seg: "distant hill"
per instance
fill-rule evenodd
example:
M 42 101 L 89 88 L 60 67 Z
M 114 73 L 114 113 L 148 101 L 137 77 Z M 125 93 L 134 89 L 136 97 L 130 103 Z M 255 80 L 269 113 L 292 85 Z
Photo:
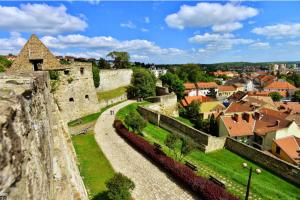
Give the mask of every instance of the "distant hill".
M 7 69 L 5 68 L 9 68 L 11 66 L 12 62 L 12 61 L 7 60 L 4 56 L 0 56 L 0 72 L 3 72 Z

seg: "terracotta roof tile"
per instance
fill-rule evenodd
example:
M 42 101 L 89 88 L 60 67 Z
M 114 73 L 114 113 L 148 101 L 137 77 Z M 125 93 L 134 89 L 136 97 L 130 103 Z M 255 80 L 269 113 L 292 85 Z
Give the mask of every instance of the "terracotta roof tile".
M 279 110 L 280 111 L 285 112 L 290 110 L 291 112 L 289 113 L 300 113 L 300 102 L 275 102 L 275 104 Z
M 297 88 L 293 85 L 287 82 L 275 81 L 271 83 L 264 88 L 269 89 L 295 89 Z
M 291 121 L 287 120 L 286 119 L 287 115 L 281 112 L 273 110 L 266 108 L 262 108 L 260 111 L 260 116 L 259 120 L 256 121 L 254 132 L 259 135 L 266 135 L 267 133 L 275 131 L 283 128 L 287 128 L 290 125 Z
M 298 155 L 297 150 L 300 150 L 300 138 L 299 138 L 295 136 L 290 136 L 286 137 L 275 140 L 274 141 L 288 156 L 291 160 L 293 160 L 295 164 L 300 163 L 300 160 L 296 160 L 297 157 L 298 159 L 299 153 Z
M 184 86 L 186 90 L 192 89 L 196 89 L 196 85 L 193 83 L 184 83 Z
M 198 101 L 199 103 L 212 101 L 214 99 L 209 98 L 211 97 L 203 96 L 185 96 L 184 99 L 181 100 L 181 103 L 184 107 L 192 103 L 192 101 Z
M 196 84 L 198 88 L 216 88 L 219 86 L 214 82 L 197 82 Z
M 253 112 L 256 108 L 256 106 L 255 105 L 251 105 L 251 103 L 243 101 L 239 101 L 241 102 L 232 102 L 225 111 L 225 113 L 229 113 L 242 112 Z
M 236 91 L 236 88 L 233 86 L 219 85 L 218 87 L 219 91 Z
M 248 92 L 248 95 L 251 96 L 268 96 L 271 91 L 257 91 L 253 92 Z M 278 91 L 279 94 L 284 97 L 287 97 L 287 91 Z
M 244 136 L 248 136 L 253 135 L 253 130 L 255 122 L 252 118 L 252 116 L 248 114 L 250 116 L 250 120 L 244 120 L 240 115 L 236 118 L 233 116 L 221 116 L 221 118 L 223 121 L 228 131 L 230 136 L 233 137 Z M 239 118 L 238 119 L 238 120 L 235 119 Z

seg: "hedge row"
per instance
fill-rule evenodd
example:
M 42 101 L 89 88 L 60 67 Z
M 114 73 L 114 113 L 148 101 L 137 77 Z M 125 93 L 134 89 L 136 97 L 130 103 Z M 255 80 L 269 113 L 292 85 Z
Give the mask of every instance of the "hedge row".
M 206 200 L 237 200 L 237 198 L 227 192 L 226 190 L 210 181 L 202 177 L 198 176 L 189 168 L 183 164 L 180 163 L 167 156 L 163 153 L 156 149 L 156 148 L 141 137 L 133 133 L 128 131 L 126 127 L 119 120 L 115 120 L 114 126 L 118 134 L 122 137 L 137 149 L 146 155 L 165 169 L 168 173 L 172 174 L 175 178 L 183 183 L 187 186 L 191 188 L 201 199 Z

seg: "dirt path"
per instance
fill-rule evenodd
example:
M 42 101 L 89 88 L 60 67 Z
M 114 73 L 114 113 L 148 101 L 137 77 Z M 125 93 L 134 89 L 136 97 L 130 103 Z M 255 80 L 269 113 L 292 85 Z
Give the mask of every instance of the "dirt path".
M 134 102 L 132 101 L 126 101 L 107 110 L 100 116 L 96 123 L 94 128 L 96 141 L 112 165 L 115 171 L 120 172 L 132 179 L 136 186 L 133 192 L 133 197 L 137 200 L 192 200 L 197 198 L 193 197 L 189 192 L 179 186 L 167 177 L 165 173 L 161 171 L 124 141 L 115 131 L 112 125 L 115 117 L 114 115 L 110 115 L 110 110 L 114 110 L 116 114 L 120 108 Z

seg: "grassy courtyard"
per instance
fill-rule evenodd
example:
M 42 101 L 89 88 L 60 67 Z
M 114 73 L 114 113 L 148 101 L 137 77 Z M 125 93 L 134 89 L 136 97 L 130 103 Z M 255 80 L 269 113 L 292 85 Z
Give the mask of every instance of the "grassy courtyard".
M 83 135 L 72 136 L 72 140 L 78 159 L 79 163 L 79 167 L 81 175 L 83 178 L 84 183 L 88 191 L 90 199 L 95 200 L 103 200 L 107 199 L 105 182 L 112 177 L 115 173 L 109 162 L 97 144 L 95 140 L 93 131 Z
M 228 190 L 242 199 L 244 198 L 249 171 L 245 169 L 241 166 L 244 161 L 255 169 L 258 168 L 262 169 L 262 173 L 258 175 L 257 174 L 253 174 L 251 185 L 251 195 L 252 199 L 269 199 L 296 200 L 300 198 L 300 189 L 281 178 L 273 174 L 267 170 L 225 149 L 206 154 L 198 150 L 194 150 L 184 159 L 188 160 L 197 166 L 199 170 L 199 175 L 206 177 L 212 175 L 217 178 L 226 182 Z M 164 141 L 169 133 L 169 132 L 152 124 L 148 123 L 147 127 L 143 131 L 144 137 L 151 143 L 155 142 L 162 145 L 164 151 L 171 156 L 173 156 L 164 144 Z M 123 120 L 128 112 L 137 108 L 138 104 L 137 103 L 126 106 L 117 113 L 117 118 Z
M 117 89 L 102 92 L 98 92 L 97 94 L 98 98 L 99 101 L 103 100 L 107 100 L 112 99 L 116 97 L 118 97 L 126 93 L 127 87 L 118 87 L 120 88 L 115 88 Z

